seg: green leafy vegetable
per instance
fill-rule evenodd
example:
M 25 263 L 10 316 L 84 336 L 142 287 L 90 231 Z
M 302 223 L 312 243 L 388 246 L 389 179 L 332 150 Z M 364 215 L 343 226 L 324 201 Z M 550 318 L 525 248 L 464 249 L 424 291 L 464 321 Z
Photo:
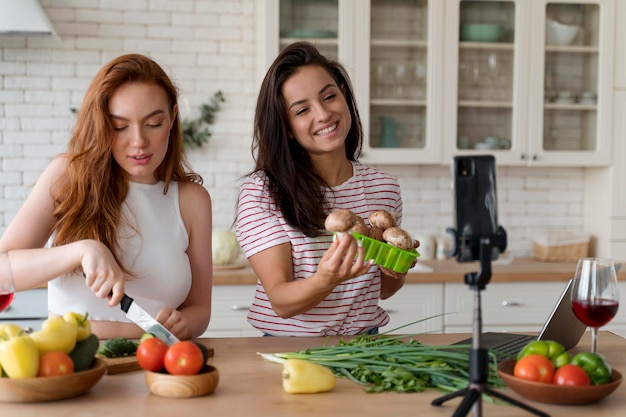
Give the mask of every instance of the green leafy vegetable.
M 424 345 L 410 336 L 366 335 L 359 335 L 348 341 L 341 340 L 334 346 L 308 349 L 299 351 L 268 354 L 259 354 L 266 360 L 280 363 L 287 359 L 302 359 L 328 367 L 338 376 L 347 378 L 361 385 L 366 392 L 375 393 L 390 391 L 406 393 L 423 391 L 427 389 L 434 389 L 446 392 L 453 392 L 467 387 L 469 383 L 469 363 L 470 345 L 456 345 L 434 346 Z M 491 355 L 487 384 L 492 387 L 501 387 L 505 385 L 497 374 L 497 363 L 494 355 Z

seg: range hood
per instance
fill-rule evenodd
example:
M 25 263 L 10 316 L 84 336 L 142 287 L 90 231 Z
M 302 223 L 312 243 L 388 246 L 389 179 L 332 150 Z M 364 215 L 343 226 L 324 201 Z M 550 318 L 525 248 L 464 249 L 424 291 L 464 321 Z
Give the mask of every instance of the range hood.
M 45 12 L 37 0 L 0 0 L 0 36 L 12 35 L 17 36 L 52 35 L 56 35 L 56 32 Z

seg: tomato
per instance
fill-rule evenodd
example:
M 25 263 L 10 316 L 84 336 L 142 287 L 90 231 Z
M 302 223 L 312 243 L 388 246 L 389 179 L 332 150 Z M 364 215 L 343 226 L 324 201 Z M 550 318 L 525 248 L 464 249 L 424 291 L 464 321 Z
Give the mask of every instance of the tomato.
M 539 382 L 552 383 L 555 371 L 553 364 L 547 357 L 537 354 L 530 354 L 518 360 L 517 361 L 514 368 L 514 376 L 518 378 Z
M 191 341 L 187 340 L 178 342 L 170 346 L 166 353 L 164 362 L 167 373 L 175 375 L 191 375 L 199 373 L 204 364 L 204 359 L 202 351 L 196 344 Z
M 74 373 L 74 363 L 70 356 L 66 353 L 61 351 L 51 351 L 40 356 L 39 361 L 39 367 L 37 376 L 40 377 L 54 376 L 65 375 Z
M 138 346 L 136 352 L 136 357 L 139 365 L 142 369 L 155 372 L 163 369 L 164 363 L 165 355 L 169 347 L 164 341 L 155 337 L 143 339 Z
M 555 373 L 553 381 L 555 384 L 562 385 L 571 385 L 582 386 L 591 384 L 590 378 L 583 368 L 577 365 L 572 364 L 568 364 L 559 368 Z

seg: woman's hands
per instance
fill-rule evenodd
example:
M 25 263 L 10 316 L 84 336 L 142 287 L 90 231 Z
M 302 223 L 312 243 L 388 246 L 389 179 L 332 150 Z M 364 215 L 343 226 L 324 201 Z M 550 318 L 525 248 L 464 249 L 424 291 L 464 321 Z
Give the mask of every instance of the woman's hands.
M 103 243 L 93 240 L 83 241 L 80 253 L 80 263 L 85 276 L 86 284 L 94 293 L 97 297 L 105 299 L 111 295 L 108 304 L 111 308 L 119 303 L 124 295 L 124 274 L 109 249 Z
M 365 261 L 364 256 L 364 252 L 361 242 L 357 240 L 349 233 L 345 233 L 333 241 L 329 249 L 325 252 L 320 261 L 316 275 L 323 282 L 331 289 L 343 282 L 352 278 L 363 275 L 368 272 L 372 265 L 372 260 Z

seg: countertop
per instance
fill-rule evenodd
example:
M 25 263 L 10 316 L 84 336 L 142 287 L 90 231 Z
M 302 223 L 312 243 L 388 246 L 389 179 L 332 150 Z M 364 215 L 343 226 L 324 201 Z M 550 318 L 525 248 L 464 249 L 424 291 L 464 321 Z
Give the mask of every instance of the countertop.
M 431 401 L 444 395 L 438 391 L 407 394 L 390 393 L 366 394 L 359 385 L 340 377 L 333 391 L 320 394 L 295 395 L 283 393 L 280 365 L 264 361 L 256 352 L 270 353 L 290 351 L 336 343 L 338 338 L 253 337 L 248 338 L 217 338 L 199 339 L 203 343 L 215 349 L 215 356 L 208 361 L 220 372 L 220 382 L 214 393 L 204 397 L 188 399 L 169 399 L 151 395 L 145 385 L 143 371 L 106 376 L 84 396 L 61 401 L 31 404 L 0 403 L 0 415 L 21 417 L 39 415 L 50 417 L 83 416 L 115 417 L 124 416 L 237 416 L 247 417 L 340 416 L 451 416 L 457 408 L 461 399 L 453 399 L 439 407 L 431 405 Z M 626 404 L 626 384 L 622 383 L 612 395 L 597 403 L 583 406 L 561 406 L 538 403 L 524 399 L 507 388 L 501 390 L 505 394 L 541 410 L 554 417 L 562 416 L 575 417 L 595 414 L 610 417 L 623 415 Z M 626 368 L 626 339 L 604 331 L 599 334 L 598 348 L 614 368 L 623 372 Z M 482 400 L 484 416 L 504 417 L 533 415 L 512 405 L 494 405 Z M 437 345 L 453 343 L 466 338 L 468 334 L 428 334 L 417 337 L 425 344 Z M 586 333 L 576 351 L 589 349 L 589 335 Z
M 521 282 L 544 281 L 566 281 L 574 275 L 576 267 L 576 262 L 545 262 L 537 261 L 531 258 L 515 258 L 508 264 L 501 264 L 495 261 L 492 265 L 492 275 L 491 282 Z M 432 269 L 432 272 L 415 272 L 409 271 L 406 278 L 406 283 L 463 283 L 463 277 L 465 273 L 478 271 L 480 262 L 460 263 L 453 259 L 440 261 L 434 260 L 418 261 L 418 263 Z M 247 262 L 243 262 L 237 268 L 225 267 L 227 268 L 214 267 L 214 285 L 249 285 L 256 284 L 257 279 L 253 271 Z M 622 271 L 619 275 L 619 280 L 626 280 L 626 272 Z

